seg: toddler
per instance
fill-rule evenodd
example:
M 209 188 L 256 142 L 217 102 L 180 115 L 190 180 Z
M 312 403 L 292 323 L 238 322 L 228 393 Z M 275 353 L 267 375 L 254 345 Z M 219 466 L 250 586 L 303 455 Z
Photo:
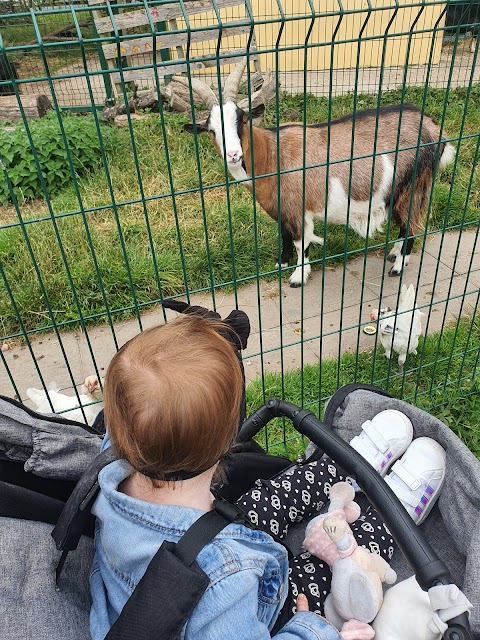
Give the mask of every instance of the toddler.
M 212 482 L 219 470 L 219 464 L 236 439 L 244 387 L 241 365 L 232 346 L 225 338 L 226 325 L 191 314 L 139 334 L 119 350 L 109 366 L 104 387 L 105 416 L 108 432 L 104 447 L 111 443 L 119 459 L 103 469 L 98 477 L 101 490 L 92 510 L 97 519 L 94 560 L 91 577 L 91 633 L 93 640 L 103 639 L 123 608 L 164 539 L 175 543 L 201 515 L 213 508 Z M 321 616 L 330 581 L 330 570 L 318 559 L 305 553 L 289 562 L 285 548 L 268 534 L 284 537 L 291 523 L 316 514 L 327 501 L 333 483 L 348 479 L 344 471 L 328 458 L 294 467 L 275 480 L 261 481 L 237 502 L 257 528 L 251 529 L 235 522 L 227 526 L 198 554 L 197 563 L 210 579 L 209 586 L 185 626 L 181 637 L 186 640 L 238 638 L 269 638 L 290 590 L 297 597 L 295 614 L 273 637 L 283 640 L 340 640 L 339 631 Z M 395 543 L 372 507 L 351 526 L 358 542 L 390 559 Z M 382 420 L 360 436 L 374 464 L 375 434 Z M 393 443 L 386 432 L 380 443 L 394 450 L 382 472 L 408 447 Z M 402 498 L 407 498 L 407 489 L 402 485 Z

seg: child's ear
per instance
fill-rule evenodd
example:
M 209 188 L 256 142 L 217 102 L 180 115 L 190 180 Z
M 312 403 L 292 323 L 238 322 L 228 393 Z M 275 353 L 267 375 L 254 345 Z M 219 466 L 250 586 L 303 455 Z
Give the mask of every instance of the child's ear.
M 195 125 L 192 123 L 187 123 L 183 125 L 183 129 L 187 132 L 193 134 L 199 134 L 201 133 L 208 132 L 208 128 L 206 124 L 207 123 L 200 123 L 196 122 Z

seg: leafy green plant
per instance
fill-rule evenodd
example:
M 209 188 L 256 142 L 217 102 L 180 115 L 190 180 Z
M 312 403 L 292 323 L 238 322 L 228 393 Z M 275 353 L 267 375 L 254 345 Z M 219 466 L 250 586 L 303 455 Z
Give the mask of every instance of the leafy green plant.
M 72 182 L 72 174 L 69 161 L 69 155 L 76 175 L 85 174 L 97 164 L 101 156 L 101 144 L 93 118 L 70 115 L 62 115 L 61 119 L 65 133 L 66 145 L 57 115 L 52 111 L 43 118 L 33 121 L 28 125 L 33 144 L 31 145 L 24 125 L 18 126 L 14 131 L 0 130 L 0 156 L 11 184 L 10 189 L 5 176 L 0 177 L 0 202 L 6 204 L 12 200 L 12 190 L 18 201 L 45 196 L 33 149 L 35 152 L 48 195 L 53 195 Z M 116 132 L 107 126 L 102 129 L 103 145 L 108 149 Z

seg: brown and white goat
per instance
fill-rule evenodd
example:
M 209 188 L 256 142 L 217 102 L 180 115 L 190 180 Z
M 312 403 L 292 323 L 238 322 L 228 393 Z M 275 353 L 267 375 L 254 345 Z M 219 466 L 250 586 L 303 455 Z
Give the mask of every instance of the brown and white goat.
M 280 209 L 282 241 L 281 265 L 287 267 L 293 256 L 292 239 L 297 252 L 297 266 L 290 278 L 290 285 L 295 288 L 307 282 L 311 269 L 308 256 L 310 243 L 323 244 L 323 238 L 314 234 L 314 220 L 319 219 L 330 223 L 347 225 L 364 238 L 382 229 L 391 206 L 391 216 L 400 228 L 399 237 L 388 257 L 393 264 L 388 275 L 398 275 L 408 263 L 414 240 L 411 236 L 420 233 L 432 186 L 438 144 L 441 169 L 455 157 L 455 148 L 440 137 L 440 128 L 416 107 L 408 104 L 379 107 L 377 128 L 377 109 L 363 110 L 334 120 L 305 127 L 306 152 L 304 157 L 304 125 L 296 123 L 279 125 L 279 157 L 280 171 L 297 169 L 280 175 L 280 203 L 278 202 L 277 175 L 267 175 L 277 173 L 277 128 L 267 129 L 251 126 L 248 114 L 236 104 L 238 86 L 245 67 L 245 60 L 241 60 L 224 84 L 222 112 L 216 96 L 206 84 L 196 79 L 192 80 L 192 89 L 197 98 L 208 106 L 210 113 L 205 124 L 185 124 L 185 130 L 192 132 L 209 132 L 221 158 L 226 154 L 227 167 L 234 179 L 243 180 L 252 177 L 252 155 L 250 147 L 252 140 L 256 199 L 269 216 L 276 220 Z M 330 149 L 328 177 L 328 204 L 326 208 L 327 154 L 328 145 Z M 305 171 L 305 195 L 303 211 L 303 166 L 314 166 Z M 243 183 L 251 192 L 252 184 L 249 180 Z M 222 119 L 225 140 L 222 135 Z M 352 157 L 352 135 L 354 140 Z

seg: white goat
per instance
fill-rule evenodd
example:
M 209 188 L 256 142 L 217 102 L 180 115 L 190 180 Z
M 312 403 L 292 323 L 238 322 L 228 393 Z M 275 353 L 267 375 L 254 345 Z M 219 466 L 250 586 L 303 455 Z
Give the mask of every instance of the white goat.
M 389 307 L 379 310 L 373 308 L 371 316 L 372 320 L 378 320 L 378 331 L 380 340 L 385 350 L 385 355 L 389 360 L 392 354 L 392 350 L 398 354 L 399 372 L 403 372 L 403 368 L 408 354 L 412 353 L 416 356 L 419 339 L 422 334 L 422 319 L 426 315 L 415 307 L 415 290 L 413 284 L 408 287 L 403 283 L 397 310 L 393 312 Z
M 387 259 L 394 263 L 388 275 L 399 275 L 409 260 L 414 240 L 410 236 L 420 233 L 433 181 L 437 151 L 440 158 L 439 167 L 444 168 L 455 156 L 455 148 L 440 137 L 440 128 L 416 107 L 408 104 L 379 107 L 377 128 L 377 109 L 369 109 L 335 119 L 330 122 L 304 126 L 298 123 L 282 124 L 279 128 L 279 161 L 281 174 L 280 181 L 280 202 L 278 202 L 277 175 L 267 175 L 277 173 L 277 128 L 266 129 L 252 126 L 248 114 L 236 104 L 238 88 L 247 61 L 243 58 L 224 83 L 222 113 L 215 93 L 205 83 L 195 78 L 191 81 L 193 94 L 211 110 L 206 123 L 187 124 L 184 129 L 192 133 L 209 132 L 220 157 L 226 156 L 228 169 L 235 179 L 247 179 L 252 176 L 252 153 L 253 149 L 256 200 L 275 221 L 281 214 L 282 251 L 281 264 L 287 267 L 293 256 L 292 239 L 297 252 L 297 267 L 290 278 L 290 285 L 295 288 L 307 282 L 311 269 L 308 256 L 310 243 L 323 244 L 323 238 L 314 234 L 314 219 L 351 226 L 361 237 L 371 236 L 382 229 L 390 209 L 393 219 L 400 227 L 399 237 Z M 315 168 L 305 170 L 306 189 L 303 209 L 303 166 Z M 328 176 L 328 202 L 326 207 L 327 165 L 327 149 L 330 148 Z M 188 79 L 174 77 L 175 81 L 186 84 Z M 243 184 L 251 191 L 252 185 L 249 179 Z M 222 119 L 225 139 L 222 135 Z M 304 134 L 306 141 L 304 157 Z
M 36 405 L 35 409 L 38 413 L 47 414 L 56 413 L 60 414 L 65 418 L 78 422 L 92 425 L 99 411 L 103 408 L 103 404 L 97 402 L 102 399 L 102 394 L 97 376 L 89 376 L 85 380 L 79 391 L 79 396 L 68 396 L 60 392 L 58 385 L 54 381 L 49 385 L 48 396 L 46 391 L 42 389 L 30 388 L 26 389 L 26 394 L 31 401 Z

